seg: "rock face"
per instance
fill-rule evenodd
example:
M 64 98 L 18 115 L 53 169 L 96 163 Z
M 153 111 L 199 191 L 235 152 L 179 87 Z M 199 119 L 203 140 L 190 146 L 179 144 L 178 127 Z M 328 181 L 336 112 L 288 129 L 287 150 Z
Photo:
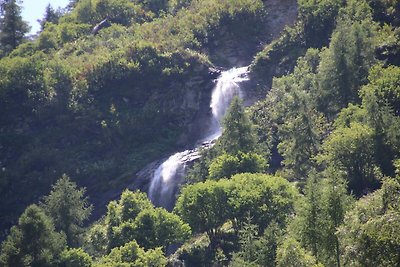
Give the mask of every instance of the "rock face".
M 210 109 L 209 105 L 211 97 L 211 92 L 215 84 L 215 80 L 221 72 L 219 69 L 203 65 L 199 65 L 192 68 L 185 81 L 172 81 L 166 89 L 151 96 L 143 105 L 143 109 L 152 109 L 156 106 L 160 113 L 171 114 L 176 117 L 174 123 L 182 128 L 182 132 L 178 138 L 176 143 L 176 147 L 183 150 L 193 146 L 196 141 L 203 135 L 205 125 L 200 123 L 201 121 L 206 122 L 210 114 Z M 161 155 L 160 159 L 151 162 L 145 166 L 139 171 L 129 178 L 128 182 L 111 189 L 107 190 L 101 194 L 95 194 L 90 192 L 92 202 L 98 208 L 93 211 L 93 218 L 96 219 L 104 214 L 105 208 L 109 201 L 120 197 L 121 192 L 125 189 L 147 191 L 155 171 L 160 164 L 166 160 L 171 151 L 165 153 L 165 155 Z M 194 150 L 187 154 L 187 167 L 189 167 L 194 163 L 194 159 L 198 157 L 198 150 Z M 126 98 L 125 102 L 130 100 Z M 210 144 L 204 144 L 205 147 Z
M 287 26 L 293 25 L 296 21 L 297 18 L 298 8 L 297 0 L 265 0 L 265 6 L 267 7 L 267 11 L 266 22 L 264 26 L 267 34 L 268 34 L 268 38 L 265 40 L 265 44 L 270 42 L 278 37 L 284 28 Z
M 216 65 L 228 68 L 235 66 L 246 66 L 250 64 L 256 52 L 261 50 L 267 44 L 276 39 L 285 27 L 295 23 L 297 16 L 297 0 L 265 0 L 263 1 L 267 11 L 261 23 L 250 21 L 239 21 L 228 27 L 226 26 L 219 30 L 216 37 L 211 40 L 208 53 L 211 59 Z
M 100 30 L 111 26 L 111 23 L 107 20 L 109 19 L 105 19 L 103 20 L 95 26 L 92 30 L 92 34 L 94 35 L 98 34 L 98 33 Z

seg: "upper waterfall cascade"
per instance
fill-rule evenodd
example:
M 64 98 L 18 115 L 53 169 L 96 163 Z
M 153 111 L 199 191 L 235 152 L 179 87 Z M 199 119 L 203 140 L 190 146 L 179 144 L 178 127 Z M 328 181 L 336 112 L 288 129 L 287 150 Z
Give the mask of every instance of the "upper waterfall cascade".
M 222 132 L 221 121 L 227 110 L 233 98 L 236 96 L 243 98 L 243 93 L 240 87 L 240 83 L 249 80 L 248 73 L 248 67 L 239 67 L 230 69 L 221 73 L 217 80 L 212 93 L 210 106 L 212 113 L 210 127 L 203 138 L 201 138 L 195 148 L 176 153 L 172 155 L 160 165 L 154 172 L 150 185 L 148 194 L 150 199 L 155 206 L 160 206 L 170 210 L 173 208 L 175 201 L 175 195 L 180 185 L 183 181 L 186 171 L 187 164 L 200 157 L 199 153 L 200 148 L 209 147 L 218 139 Z

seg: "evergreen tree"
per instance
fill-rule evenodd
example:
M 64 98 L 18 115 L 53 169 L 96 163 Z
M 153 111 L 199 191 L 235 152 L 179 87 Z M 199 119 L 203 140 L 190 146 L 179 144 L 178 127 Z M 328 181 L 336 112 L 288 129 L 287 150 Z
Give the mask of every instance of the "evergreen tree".
M 288 237 L 280 245 L 277 250 L 277 266 L 280 267 L 319 267 L 322 265 L 318 265 L 316 259 L 310 253 L 300 246 L 300 244 L 294 239 Z
M 337 233 L 342 246 L 341 250 L 342 254 L 343 262 L 345 266 L 399 266 L 400 260 L 399 256 L 400 246 L 400 207 L 399 209 L 400 190 L 399 175 L 395 178 L 384 178 L 382 188 L 358 200 L 355 206 L 346 213 L 344 221 Z
M 318 179 L 317 174 L 312 173 L 307 180 L 307 183 L 305 189 L 305 196 L 304 203 L 297 207 L 298 211 L 298 215 L 297 220 L 293 221 L 293 227 L 297 229 L 302 244 L 311 252 L 313 256 L 319 259 L 322 242 L 322 236 L 324 231 L 323 226 L 323 222 L 324 216 L 323 212 L 322 191 L 323 191 L 321 182 Z
M 290 234 L 294 234 L 293 238 L 298 241 L 306 250 L 311 252 L 312 256 L 319 262 L 321 262 L 326 266 L 340 266 L 340 244 L 336 235 L 336 231 L 343 221 L 345 212 L 349 209 L 352 198 L 347 193 L 346 184 L 341 171 L 330 168 L 326 172 L 327 177 L 319 181 L 318 175 L 324 175 L 312 172 L 308 178 L 305 190 L 304 202 L 297 206 L 297 217 L 290 225 Z
M 239 232 L 240 251 L 233 254 L 233 263 L 229 266 L 253 266 L 276 267 L 276 255 L 278 243 L 278 239 L 282 236 L 283 232 L 282 228 L 276 223 L 272 222 L 265 230 L 263 236 L 258 236 L 258 226 L 251 223 L 251 217 L 248 217 L 242 228 Z
M 78 189 L 76 184 L 70 180 L 68 176 L 64 174 L 56 183 L 52 188 L 52 190 L 48 196 L 44 197 L 43 207 L 48 215 L 53 218 L 56 229 L 65 233 L 67 237 L 68 246 L 76 246 L 78 243 L 78 236 L 81 232 L 81 228 L 84 221 L 88 219 L 92 209 L 92 205 L 89 205 L 87 197 L 84 197 L 85 189 Z
M 339 170 L 329 169 L 327 170 L 328 175 L 326 187 L 323 198 L 325 206 L 326 220 L 326 228 L 324 232 L 326 256 L 328 257 L 327 261 L 332 265 L 341 266 L 340 251 L 341 250 L 339 240 L 336 234 L 339 226 L 343 223 L 345 212 L 349 209 L 351 202 L 351 197 L 347 193 L 346 184 Z
M 0 3 L 0 57 L 8 54 L 20 44 L 23 42 L 25 34 L 28 32 L 30 28 L 26 22 L 22 20 L 21 12 L 20 1 L 14 0 L 1 0 Z
M 65 237 L 61 234 L 56 233 L 54 226 L 51 220 L 44 212 L 41 208 L 36 205 L 30 205 L 24 212 L 19 219 L 18 225 L 13 227 L 10 234 L 2 244 L 0 256 L 0 266 L 15 267 L 25 266 L 40 267 L 52 266 L 65 246 Z
M 61 17 L 62 13 L 60 10 L 56 10 L 50 5 L 52 4 L 48 4 L 45 10 L 45 14 L 43 19 L 37 21 L 39 22 L 41 26 L 41 30 L 43 30 L 45 27 L 46 23 L 54 23 L 54 24 L 58 23 L 59 18 Z
M 240 249 L 241 249 L 238 253 L 239 256 L 246 262 L 250 263 L 257 262 L 258 254 L 260 249 L 259 246 L 258 229 L 257 225 L 251 224 L 251 218 L 252 217 L 248 216 L 243 224 L 242 228 L 239 231 L 239 237 Z
M 352 1 L 349 2 L 347 7 L 341 11 L 341 15 L 338 20 L 336 29 L 332 36 L 329 48 L 322 51 L 318 74 L 319 91 L 317 93 L 319 110 L 331 117 L 350 103 L 360 102 L 358 91 L 361 85 L 367 82 L 367 74 L 374 61 L 374 52 L 372 38 L 376 33 L 376 28 L 372 20 L 370 10 L 365 1 Z
M 70 11 L 74 8 L 75 8 L 79 1 L 80 0 L 69 0 L 69 2 L 66 8 L 69 12 Z
M 255 147 L 256 140 L 254 131 L 251 123 L 248 116 L 245 112 L 242 102 L 237 96 L 232 101 L 226 115 L 223 120 L 223 131 L 222 135 L 218 141 L 220 146 L 223 151 L 229 154 L 236 154 L 240 151 L 245 153 L 254 151 Z

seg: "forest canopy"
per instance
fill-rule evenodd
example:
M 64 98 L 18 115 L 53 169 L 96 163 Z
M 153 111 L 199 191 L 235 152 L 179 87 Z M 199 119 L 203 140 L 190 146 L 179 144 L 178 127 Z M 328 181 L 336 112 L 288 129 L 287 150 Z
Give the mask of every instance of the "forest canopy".
M 287 0 L 283 1 L 267 0 L 71 0 L 66 8 L 56 10 L 49 4 L 41 21 L 41 31 L 35 36 L 27 37 L 29 26 L 21 17 L 21 1 L 1 0 L 0 5 L 0 225 L 1 233 L 0 266 L 254 266 L 399 266 L 400 232 L 400 38 L 400 2 L 392 0 Z M 169 210 L 154 206 L 146 194 L 150 182 L 139 175 L 174 151 L 191 147 L 207 126 L 200 120 L 210 116 L 210 94 L 220 73 L 228 69 L 249 65 L 249 82 L 243 83 L 244 100 L 234 96 L 221 123 L 221 137 L 203 145 L 192 164 L 188 164 L 183 183 L 174 193 L 175 207 Z

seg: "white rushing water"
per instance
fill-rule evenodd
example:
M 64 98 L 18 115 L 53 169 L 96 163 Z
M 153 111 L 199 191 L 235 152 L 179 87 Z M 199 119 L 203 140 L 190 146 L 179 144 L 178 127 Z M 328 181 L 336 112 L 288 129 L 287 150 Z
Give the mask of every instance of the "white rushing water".
M 173 154 L 156 169 L 150 185 L 148 194 L 150 199 L 155 206 L 160 206 L 170 210 L 172 209 L 175 201 L 175 195 L 179 186 L 183 181 L 187 165 L 187 163 L 199 158 L 199 147 L 209 146 L 222 134 L 221 124 L 221 120 L 225 114 L 232 100 L 235 96 L 244 97 L 240 88 L 240 83 L 249 80 L 248 75 L 248 67 L 242 67 L 240 68 L 233 68 L 226 71 L 222 72 L 217 81 L 212 93 L 210 107 L 212 111 L 211 126 L 205 137 L 200 139 L 200 145 L 193 149 Z

